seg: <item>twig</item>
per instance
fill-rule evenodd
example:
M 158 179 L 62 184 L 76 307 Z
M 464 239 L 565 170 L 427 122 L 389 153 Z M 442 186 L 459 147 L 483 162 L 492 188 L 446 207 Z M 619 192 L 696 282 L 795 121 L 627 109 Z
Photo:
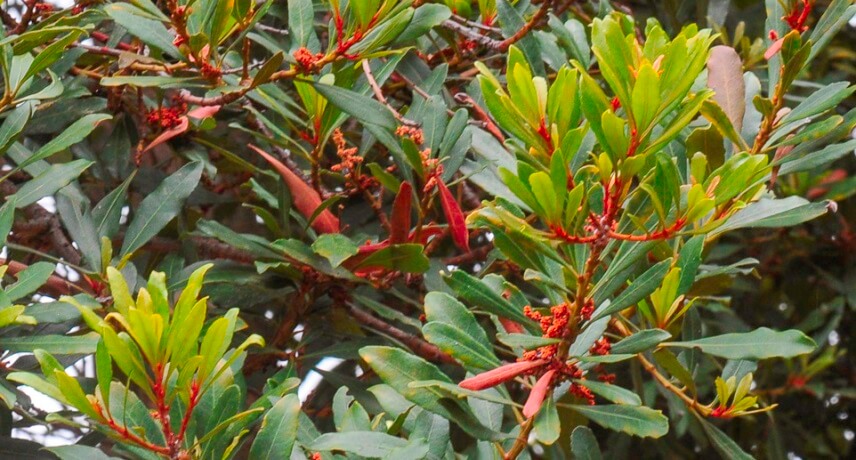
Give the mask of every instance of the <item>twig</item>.
M 401 342 L 410 348 L 413 352 L 430 361 L 443 363 L 456 364 L 456 361 L 450 356 L 442 351 L 437 347 L 413 335 L 391 325 L 352 305 L 348 305 L 349 312 L 353 318 L 365 326 L 369 327 L 387 335 Z
M 362 62 L 362 67 L 368 82 L 372 89 L 375 96 L 393 115 L 400 123 L 409 126 L 419 126 L 416 122 L 408 119 L 403 116 L 393 107 L 389 103 L 384 95 L 373 74 L 368 59 L 364 59 Z
M 39 290 L 53 297 L 59 297 L 65 295 L 71 296 L 83 292 L 93 294 L 92 290 L 83 286 L 75 284 L 68 280 L 57 275 L 51 275 L 45 283 Z M 7 274 L 15 276 L 22 271 L 30 267 L 26 264 L 12 260 L 0 259 L 0 265 L 8 265 Z

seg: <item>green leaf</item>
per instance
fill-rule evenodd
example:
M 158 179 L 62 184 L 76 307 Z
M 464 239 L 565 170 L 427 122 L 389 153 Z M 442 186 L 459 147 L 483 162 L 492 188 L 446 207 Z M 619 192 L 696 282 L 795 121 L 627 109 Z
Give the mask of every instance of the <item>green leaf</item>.
M 428 259 L 423 252 L 423 246 L 419 244 L 399 244 L 389 246 L 373 253 L 357 265 L 356 269 L 367 267 L 382 267 L 391 270 L 400 271 L 410 273 L 422 273 L 426 271 L 431 267 Z
M 476 418 L 468 406 L 455 399 L 449 399 L 445 392 L 432 386 L 424 387 L 415 387 L 412 383 L 427 381 L 436 381 L 457 387 L 445 374 L 432 364 L 401 349 L 381 346 L 370 346 L 360 349 L 360 356 L 378 375 L 384 382 L 394 389 L 406 399 L 434 413 L 455 421 L 464 431 L 480 439 L 496 439 L 499 435 L 484 427 Z
M 532 321 L 524 315 L 521 310 L 513 305 L 507 300 L 498 294 L 480 280 L 461 270 L 456 270 L 450 275 L 446 277 L 446 283 L 466 301 L 480 307 L 486 311 L 525 324 L 531 325 Z
M 477 371 L 493 369 L 499 365 L 500 361 L 496 358 L 491 349 L 486 347 L 474 339 L 463 330 L 453 325 L 439 322 L 428 322 L 421 328 L 425 339 L 456 359 L 468 369 Z
M 696 392 L 696 386 L 692 375 L 688 369 L 678 360 L 674 353 L 664 348 L 656 350 L 653 354 L 653 356 L 657 363 L 687 387 L 694 395 Z
M 292 0 L 287 3 L 288 13 L 288 27 L 293 49 L 307 46 L 314 30 L 314 10 L 312 0 Z
M 415 10 L 413 17 L 408 25 L 402 33 L 395 39 L 395 43 L 406 43 L 414 40 L 426 35 L 433 28 L 441 24 L 451 17 L 452 13 L 448 6 L 440 4 L 432 4 L 424 4 Z
M 730 359 L 741 359 L 758 360 L 777 357 L 789 358 L 809 353 L 815 350 L 816 346 L 815 342 L 799 330 L 775 331 L 768 328 L 761 328 L 745 333 L 732 333 L 690 341 L 665 343 L 667 347 L 696 348 L 700 349 L 705 353 Z
M 100 449 L 81 444 L 72 445 L 52 447 L 48 447 L 44 449 L 54 454 L 61 460 L 118 460 L 118 457 L 109 456 Z
M 826 202 L 812 203 L 799 196 L 791 196 L 783 199 L 763 199 L 750 204 L 727 219 L 725 223 L 711 232 L 710 236 L 718 235 L 728 231 L 744 228 L 772 227 L 776 228 L 796 225 L 811 220 L 828 212 Z
M 390 130 L 394 130 L 396 126 L 396 121 L 394 116 L 385 106 L 373 99 L 362 94 L 339 87 L 317 83 L 313 84 L 313 87 L 339 109 L 351 115 L 361 122 L 376 125 Z
M 469 336 L 485 347 L 490 349 L 491 343 L 483 328 L 479 325 L 475 317 L 464 305 L 448 294 L 441 292 L 430 292 L 425 296 L 424 303 L 424 309 L 427 321 L 432 322 L 440 322 L 452 325 L 460 329 Z
M 102 114 L 88 114 L 68 127 L 60 134 L 44 145 L 25 161 L 18 165 L 19 168 L 23 168 L 35 162 L 49 157 L 54 154 L 82 141 L 95 129 L 100 122 L 112 118 L 112 115 Z
M 670 333 L 661 329 L 650 329 L 640 331 L 612 345 L 611 350 L 611 354 L 623 354 L 627 353 L 632 354 L 640 353 L 648 350 L 671 337 Z
M 592 322 L 625 309 L 634 305 L 652 293 L 658 287 L 665 277 L 669 270 L 671 265 L 671 258 L 658 263 L 649 269 L 635 280 L 623 291 L 607 306 L 593 315 Z
M 364 457 L 376 458 L 387 457 L 392 451 L 408 446 L 408 441 L 385 433 L 365 431 L 354 431 L 338 433 L 326 433 L 317 438 L 307 448 L 313 451 L 330 451 L 334 450 L 347 452 Z
M 284 61 L 284 54 L 280 51 L 271 56 L 258 71 L 253 78 L 252 86 L 255 87 L 267 83 L 268 79 L 279 69 Z
M 9 286 L 5 290 L 5 294 L 8 301 L 13 302 L 26 296 L 34 292 L 45 283 L 54 272 L 56 265 L 49 262 L 37 262 L 17 274 L 17 282 Z
M 12 197 L 9 197 L 4 205 L 0 207 L 0 247 L 5 246 L 7 238 L 14 222 L 15 210 L 16 209 L 14 201 L 12 201 Z
M 31 204 L 46 196 L 52 195 L 67 185 L 74 180 L 94 163 L 90 161 L 81 159 L 52 165 L 47 169 L 19 188 L 17 192 L 13 195 L 15 198 L 15 204 L 17 208 L 22 208 Z
M 203 166 L 201 162 L 196 161 L 187 164 L 177 171 L 162 181 L 160 185 L 142 201 L 136 210 L 134 218 L 130 223 L 126 233 L 120 256 L 123 257 L 141 247 L 158 233 L 176 216 L 184 209 L 183 205 L 186 199 L 196 187 L 201 177 Z
M 591 429 L 585 426 L 578 426 L 573 431 L 571 437 L 571 449 L 575 460 L 601 460 L 602 456 L 598 444 L 597 440 Z
M 175 57 L 183 57 L 181 53 L 173 43 L 172 35 L 167 30 L 165 26 L 159 21 L 149 18 L 146 13 L 134 6 L 126 3 L 114 3 L 104 7 L 104 11 L 118 24 L 127 29 L 129 33 L 143 41 L 143 42 Z
M 755 457 L 747 453 L 730 437 L 715 426 L 700 416 L 696 415 L 697 419 L 710 440 L 714 448 L 724 459 L 731 460 L 750 460 Z
M 35 102 L 28 102 L 20 105 L 7 114 L 0 128 L 0 154 L 4 153 L 15 141 L 20 133 L 21 133 L 29 121 L 34 111 L 36 104 Z
M 95 228 L 98 237 L 106 237 L 110 238 L 118 232 L 121 218 L 121 212 L 126 202 L 126 194 L 131 182 L 136 175 L 136 170 L 116 188 L 109 193 L 96 204 L 91 213 Z
M 526 334 L 519 334 L 513 333 L 511 334 L 497 333 L 497 339 L 501 342 L 512 347 L 519 347 L 526 350 L 530 350 L 548 345 L 560 343 L 561 339 L 554 339 Z
M 576 380 L 575 382 L 588 388 L 597 395 L 614 403 L 624 405 L 639 406 L 643 403 L 637 394 L 620 386 L 610 384 L 588 379 L 583 380 Z
M 657 438 L 666 434 L 669 429 L 668 418 L 660 411 L 641 406 L 615 405 L 599 405 L 595 406 L 581 405 L 572 405 L 574 410 L 598 424 L 610 430 L 619 431 L 635 436 Z
M 847 82 L 837 82 L 828 85 L 814 92 L 789 112 L 778 122 L 778 126 L 784 126 L 792 122 L 805 118 L 811 117 L 831 109 L 837 106 L 845 99 L 856 91 L 856 86 L 852 86 Z
M 0 349 L 13 353 L 20 352 L 32 352 L 37 349 L 41 349 L 51 354 L 59 355 L 78 354 L 91 354 L 96 351 L 96 347 L 99 337 L 96 333 L 88 333 L 88 334 L 76 336 L 56 335 L 51 334 L 17 337 L 0 337 Z
M 391 347 L 369 346 L 361 349 L 359 353 L 361 358 L 377 373 L 380 378 L 408 400 L 430 410 L 436 409 L 438 405 L 437 401 L 438 395 L 427 391 L 414 389 L 409 386 L 410 382 L 429 380 L 436 380 L 449 383 L 453 383 L 445 374 L 432 364 L 403 350 Z
M 68 46 L 80 37 L 83 31 L 75 30 L 65 35 L 61 38 L 48 45 L 38 53 L 32 61 L 24 76 L 18 83 L 16 90 L 22 86 L 27 80 L 45 70 L 62 56 Z
M 290 458 L 297 435 L 300 407 L 300 401 L 296 394 L 290 394 L 281 398 L 265 415 L 262 424 L 249 452 L 250 458 L 281 459 L 286 460 Z
M 359 252 L 359 247 L 355 244 L 347 237 L 341 234 L 334 233 L 332 234 L 322 234 L 311 246 L 313 251 L 329 260 L 333 267 L 337 267 L 345 260 Z

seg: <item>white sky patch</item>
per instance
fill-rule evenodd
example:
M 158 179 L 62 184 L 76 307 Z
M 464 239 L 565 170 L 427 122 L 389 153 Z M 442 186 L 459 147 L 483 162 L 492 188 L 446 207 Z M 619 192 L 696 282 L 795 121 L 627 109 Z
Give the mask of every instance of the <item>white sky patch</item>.
M 316 389 L 323 379 L 321 375 L 314 371 L 310 371 L 303 380 L 298 389 L 298 396 L 301 403 L 305 401 L 310 394 Z M 330 371 L 343 362 L 344 360 L 337 358 L 329 357 L 321 360 L 315 368 L 325 371 Z

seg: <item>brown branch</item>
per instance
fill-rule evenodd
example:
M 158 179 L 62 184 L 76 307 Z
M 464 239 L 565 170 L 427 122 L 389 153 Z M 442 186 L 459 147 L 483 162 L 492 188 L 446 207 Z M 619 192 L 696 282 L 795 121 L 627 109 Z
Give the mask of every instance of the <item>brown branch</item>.
M 29 221 L 44 221 L 46 226 L 44 233 L 59 256 L 72 265 L 79 265 L 82 259 L 80 254 L 74 247 L 69 239 L 65 234 L 62 226 L 57 215 L 48 211 L 38 204 L 34 203 L 23 208 L 23 210 Z M 3 196 L 9 196 L 17 192 L 17 187 L 9 181 L 5 181 L 0 184 L 0 190 Z
M 51 275 L 38 292 L 43 292 L 53 297 L 57 298 L 66 295 L 71 296 L 80 293 L 86 293 L 93 294 L 93 292 L 87 287 L 73 283 L 66 279 L 57 275 Z M 30 267 L 26 264 L 12 260 L 0 259 L 0 265 L 8 265 L 7 274 L 15 276 L 22 271 Z
M 502 41 L 499 44 L 498 50 L 503 52 L 508 50 L 509 47 L 524 38 L 546 15 L 549 9 L 552 0 L 544 0 L 541 6 L 525 25 L 513 35 Z
M 412 350 L 416 354 L 430 361 L 443 363 L 458 364 L 453 358 L 434 345 L 426 342 L 422 339 L 391 325 L 352 305 L 348 305 L 348 310 L 352 317 L 365 326 L 374 329 L 391 337 L 401 342 Z
M 443 27 L 456 32 L 470 40 L 487 47 L 498 50 L 501 49 L 503 41 L 497 40 L 487 36 L 463 24 L 461 24 L 450 19 L 447 19 L 442 24 Z
M 419 126 L 416 122 L 408 119 L 403 116 L 391 105 L 389 103 L 383 93 L 372 72 L 368 59 L 364 59 L 362 62 L 362 68 L 369 84 L 376 98 L 390 111 L 397 121 L 408 126 Z

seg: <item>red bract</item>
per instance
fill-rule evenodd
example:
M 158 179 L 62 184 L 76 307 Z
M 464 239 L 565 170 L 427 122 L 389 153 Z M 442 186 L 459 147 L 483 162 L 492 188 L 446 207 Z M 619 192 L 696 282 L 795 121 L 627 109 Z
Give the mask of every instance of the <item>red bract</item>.
M 399 244 L 407 241 L 411 223 L 412 189 L 411 185 L 407 182 L 402 182 L 397 195 L 393 204 L 390 222 L 390 237 L 389 239 L 391 244 Z
M 249 147 L 261 156 L 276 169 L 283 179 L 291 194 L 294 205 L 301 214 L 308 219 L 312 217 L 322 202 L 321 198 L 317 191 L 307 184 L 291 170 L 278 160 L 254 145 L 250 144 Z M 329 210 L 324 209 L 311 224 L 312 228 L 321 233 L 339 233 L 339 221 Z
M 550 370 L 540 377 L 532 389 L 523 409 L 523 415 L 527 418 L 534 416 L 540 408 L 548 392 L 551 388 L 551 385 L 556 372 L 555 370 Z
M 467 252 L 470 252 L 469 243 L 469 236 L 465 221 L 464 215 L 459 205 L 446 185 L 438 178 L 437 184 L 440 194 L 441 204 L 448 223 L 453 241 L 457 247 Z
M 466 389 L 478 391 L 495 386 L 510 380 L 517 376 L 547 364 L 546 360 L 539 360 L 535 361 L 525 361 L 506 364 L 495 369 L 477 375 L 460 382 L 459 386 Z
M 150 143 L 143 151 L 143 153 L 167 141 L 188 131 L 190 126 L 189 122 L 189 118 L 202 119 L 215 115 L 220 109 L 219 105 L 209 106 L 198 107 L 190 111 L 185 115 L 176 118 L 176 114 L 173 110 L 169 111 L 166 120 L 168 129 L 163 132 Z M 160 118 L 155 117 L 150 115 L 152 120 L 160 120 L 161 124 L 165 123 L 164 116 L 164 111 L 169 109 L 162 109 L 153 113 L 157 114 Z

